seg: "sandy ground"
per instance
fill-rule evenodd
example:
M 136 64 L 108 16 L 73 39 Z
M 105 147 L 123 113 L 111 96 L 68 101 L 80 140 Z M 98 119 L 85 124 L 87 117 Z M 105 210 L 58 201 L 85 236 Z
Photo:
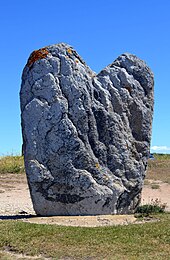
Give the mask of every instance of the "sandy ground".
M 142 193 L 142 204 L 150 204 L 156 201 L 158 201 L 159 205 L 165 204 L 166 206 L 165 210 L 168 212 L 170 212 L 170 184 L 166 183 L 164 183 L 161 181 L 159 181 L 149 180 L 150 185 L 144 185 L 144 187 Z M 157 188 L 154 188 L 155 183 L 157 186 Z
M 89 216 L 78 216 L 76 217 L 72 216 L 60 217 L 62 216 L 52 217 L 36 217 L 35 213 L 33 209 L 28 187 L 25 175 L 7 174 L 2 174 L 0 177 L 0 220 L 7 219 L 21 219 L 34 223 L 44 223 L 61 225 L 78 226 L 90 226 L 88 227 L 97 226 L 104 226 L 113 225 L 134 223 L 136 220 L 133 215 L 123 215 L 119 216 L 111 215 Z M 170 212 L 170 185 L 161 181 L 157 182 L 157 188 L 152 189 L 152 182 L 155 186 L 155 181 L 149 180 L 147 185 L 144 186 L 142 194 L 142 204 L 150 203 L 157 200 L 162 204 L 167 204 L 166 210 Z

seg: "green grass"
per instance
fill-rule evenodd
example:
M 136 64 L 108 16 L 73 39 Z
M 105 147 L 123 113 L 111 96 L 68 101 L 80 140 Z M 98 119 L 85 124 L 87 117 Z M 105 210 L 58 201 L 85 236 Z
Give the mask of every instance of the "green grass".
M 65 227 L 50 225 L 31 224 L 18 221 L 0 221 L 0 249 L 3 250 L 8 247 L 12 252 L 23 253 L 30 255 L 43 255 L 47 257 L 52 257 L 52 259 L 62 259 L 66 258 L 71 259 L 141 259 L 169 259 L 170 251 L 170 214 L 165 214 L 156 216 L 161 219 L 159 222 L 134 225 L 110 227 L 85 228 L 77 227 Z
M 142 216 L 150 216 L 151 214 L 158 213 L 165 213 L 165 206 L 164 204 L 160 205 L 156 204 L 143 204 L 145 205 L 138 206 L 137 211 L 136 209 L 136 214 L 140 213 L 140 217 L 142 217 L 141 213 L 142 214 L 144 215 Z M 137 216 L 138 218 L 138 215 Z
M 22 156 L 5 156 L 0 158 L 0 172 L 1 174 L 8 173 L 23 173 L 24 171 L 24 161 Z

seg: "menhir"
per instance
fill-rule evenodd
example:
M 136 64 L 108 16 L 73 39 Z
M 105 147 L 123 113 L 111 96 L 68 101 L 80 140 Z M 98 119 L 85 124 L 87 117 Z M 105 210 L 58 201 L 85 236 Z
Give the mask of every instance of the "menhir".
M 27 177 L 34 208 L 36 213 L 42 215 L 82 215 L 105 214 L 120 214 L 133 213 L 140 202 L 142 188 L 146 170 L 150 147 L 151 130 L 153 109 L 153 74 L 144 62 L 133 55 L 127 53 L 120 56 L 110 65 L 105 68 L 97 75 L 90 69 L 72 47 L 63 43 L 46 47 L 33 52 L 29 58 L 22 75 L 22 84 L 20 94 L 24 157 Z

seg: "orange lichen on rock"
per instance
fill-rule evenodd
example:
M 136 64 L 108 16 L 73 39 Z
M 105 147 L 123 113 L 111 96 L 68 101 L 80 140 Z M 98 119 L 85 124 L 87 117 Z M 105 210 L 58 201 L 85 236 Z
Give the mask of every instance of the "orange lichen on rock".
M 41 48 L 41 49 L 33 51 L 28 60 L 27 65 L 30 67 L 35 61 L 45 58 L 48 54 L 49 53 L 47 49 L 45 48 Z
M 95 165 L 98 170 L 100 167 L 99 163 L 96 163 Z
M 70 54 L 72 54 L 72 50 L 69 48 L 67 48 L 67 52 Z

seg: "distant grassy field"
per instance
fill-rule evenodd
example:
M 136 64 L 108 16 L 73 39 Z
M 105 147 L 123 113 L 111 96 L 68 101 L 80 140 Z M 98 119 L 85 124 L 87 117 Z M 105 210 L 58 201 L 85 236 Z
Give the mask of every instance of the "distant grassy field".
M 1 174 L 6 173 L 23 173 L 25 171 L 24 167 L 24 163 L 23 156 L 5 156 L 0 158 L 0 172 Z
M 170 154 L 154 154 L 155 160 L 149 160 L 148 163 L 148 168 L 146 176 L 146 179 L 159 180 L 170 184 Z
M 65 227 L 50 225 L 31 224 L 18 221 L 0 221 L 0 249 L 3 250 L 5 249 L 15 253 L 23 253 L 34 256 L 35 255 L 39 255 L 52 258 L 53 259 L 120 259 L 131 259 L 135 260 L 154 259 L 170 259 L 170 214 L 164 214 L 155 216 L 160 218 L 159 222 L 135 225 L 91 228 L 71 227 Z M 1 251 L 0 258 L 5 257 L 6 253 Z

